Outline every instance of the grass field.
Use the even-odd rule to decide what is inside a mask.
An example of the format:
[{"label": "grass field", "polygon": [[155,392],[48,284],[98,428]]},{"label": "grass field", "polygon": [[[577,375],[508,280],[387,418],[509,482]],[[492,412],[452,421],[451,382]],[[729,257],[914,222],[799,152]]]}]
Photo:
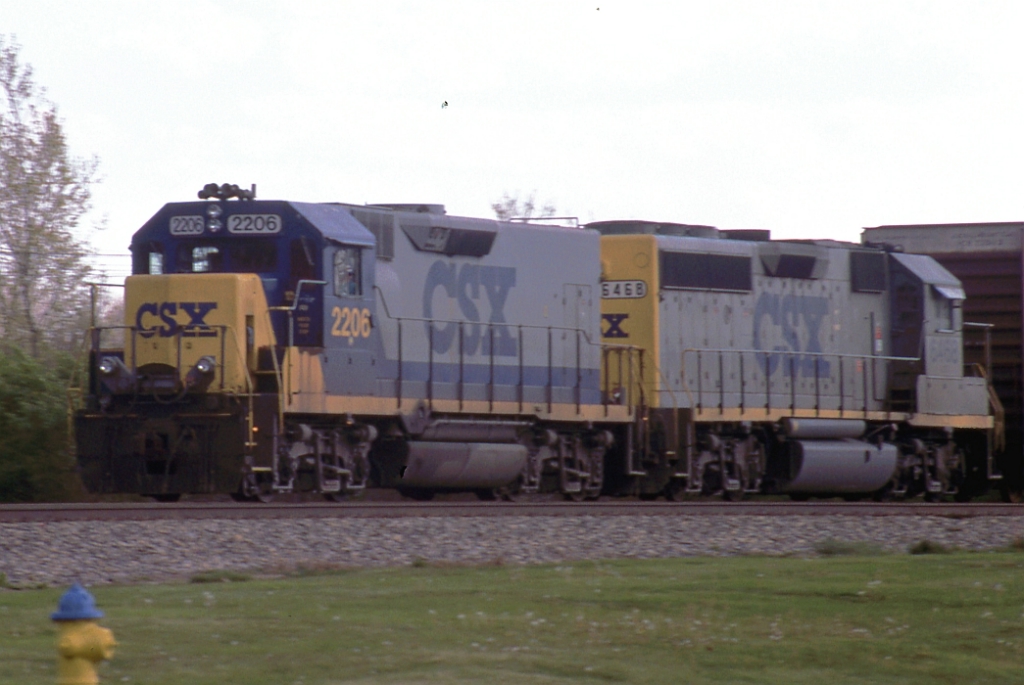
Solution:
[{"label": "grass field", "polygon": [[[1010,552],[907,555],[843,555],[815,558],[696,558],[648,561],[585,562],[542,566],[433,567],[424,565],[386,570],[325,571],[280,578],[91,588],[120,644],[114,660],[101,666],[101,682],[155,685],[389,683],[828,683],[1024,683],[1024,553]],[[0,683],[51,684],[55,679],[54,628],[49,618],[63,589],[0,590]],[[229,574],[210,573],[196,580],[214,581]]]}]

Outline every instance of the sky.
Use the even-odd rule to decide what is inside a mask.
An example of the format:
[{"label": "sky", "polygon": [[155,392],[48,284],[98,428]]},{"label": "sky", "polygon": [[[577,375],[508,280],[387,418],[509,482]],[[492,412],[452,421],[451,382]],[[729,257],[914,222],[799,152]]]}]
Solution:
[{"label": "sky", "polygon": [[49,100],[57,104],[73,155],[98,158],[101,181],[93,190],[93,210],[80,230],[97,247],[99,264],[115,280],[128,272],[127,247],[133,233],[166,202],[193,200],[204,183],[256,184],[259,198],[306,201],[439,203],[455,215],[493,217],[490,205],[506,194],[548,202],[582,222],[631,218],[712,225],[727,229],[769,228],[775,238],[829,238],[858,241],[861,228],[883,224],[1024,221],[1024,2],[934,0],[625,2],[619,0],[366,2],[231,0],[119,1],[0,0],[0,35],[13,36]]}]

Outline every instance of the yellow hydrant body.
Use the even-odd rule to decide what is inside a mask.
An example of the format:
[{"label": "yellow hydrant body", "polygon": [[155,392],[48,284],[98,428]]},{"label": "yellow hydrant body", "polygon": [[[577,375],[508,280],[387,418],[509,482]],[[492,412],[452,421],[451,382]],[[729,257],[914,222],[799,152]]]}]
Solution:
[{"label": "yellow hydrant body", "polygon": [[98,625],[95,621],[104,614],[96,608],[93,596],[76,583],[61,598],[58,609],[51,617],[58,625],[57,647],[58,655],[58,685],[96,685],[99,681],[96,664],[112,657],[116,643],[111,631]]},{"label": "yellow hydrant body", "polygon": [[94,665],[103,660],[109,660],[113,655],[115,643],[111,630],[98,626],[94,620],[60,621],[57,643],[57,650],[59,654],[57,685],[94,685],[100,682]]}]

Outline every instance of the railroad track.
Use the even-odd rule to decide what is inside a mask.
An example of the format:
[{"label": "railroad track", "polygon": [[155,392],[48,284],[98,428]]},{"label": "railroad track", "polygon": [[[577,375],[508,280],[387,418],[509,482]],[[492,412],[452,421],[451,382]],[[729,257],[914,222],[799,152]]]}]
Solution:
[{"label": "railroad track", "polygon": [[406,501],[359,501],[338,503],[316,502],[279,502],[255,504],[215,501],[194,501],[178,503],[89,503],[0,505],[0,523],[83,520],[238,519],[283,518],[346,518],[549,516],[882,516],[927,516],[957,518],[990,517],[1024,517],[1024,505],[989,503],[966,504],[909,502],[889,503],[807,502],[686,502],[680,503],[615,500],[580,503],[553,501],[487,502],[465,501],[410,502]]}]

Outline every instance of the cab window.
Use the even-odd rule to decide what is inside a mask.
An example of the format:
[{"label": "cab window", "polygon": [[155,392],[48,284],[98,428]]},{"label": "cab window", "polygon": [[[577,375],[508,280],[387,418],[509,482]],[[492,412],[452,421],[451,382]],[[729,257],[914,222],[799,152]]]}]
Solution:
[{"label": "cab window", "polygon": [[353,297],[362,295],[361,270],[361,249],[356,247],[339,247],[336,251],[334,257],[334,294],[339,297]]},{"label": "cab window", "polygon": [[155,275],[160,275],[164,273],[163,268],[164,261],[163,260],[163,252],[151,251],[148,255],[148,274]]},{"label": "cab window", "polygon": [[222,272],[223,268],[223,258],[219,248],[211,245],[180,245],[178,252],[178,271],[188,273]]}]

